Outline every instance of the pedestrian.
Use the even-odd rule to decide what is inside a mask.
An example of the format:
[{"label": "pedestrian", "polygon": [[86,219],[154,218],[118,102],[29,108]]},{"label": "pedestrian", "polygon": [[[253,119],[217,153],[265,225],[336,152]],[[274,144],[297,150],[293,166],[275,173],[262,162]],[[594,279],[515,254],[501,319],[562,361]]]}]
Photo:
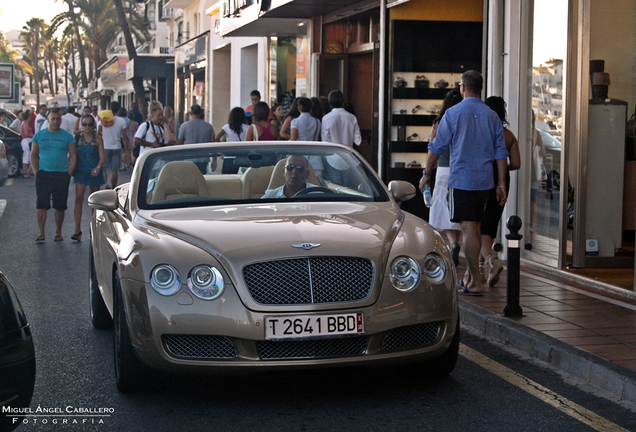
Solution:
[{"label": "pedestrian", "polygon": [[133,153],[134,145],[134,138],[137,131],[139,127],[139,124],[135,119],[134,113],[131,111],[127,111],[127,116],[129,120],[128,129],[128,138],[129,142],[128,147],[128,158],[130,162],[131,167],[133,167],[135,162],[135,158]]},{"label": "pedestrian", "polygon": [[30,125],[31,112],[28,110],[22,113],[21,120],[22,122],[20,127],[21,139],[21,147],[23,151],[22,164],[22,174],[23,178],[33,177],[32,170],[30,170],[30,162],[31,144],[34,131]]},{"label": "pedestrian", "polygon": [[[494,287],[498,281],[500,274],[503,269],[503,264],[498,259],[494,259],[492,255],[492,249],[493,239],[496,238],[500,219],[503,212],[503,205],[497,201],[496,191],[494,187],[490,192],[485,210],[485,214],[481,224],[481,247],[480,266],[483,271],[483,275],[490,287]],[[496,96],[487,97],[485,104],[497,114],[501,121],[504,128],[503,132],[504,134],[505,145],[509,155],[507,163],[506,186],[506,193],[508,196],[510,184],[510,179],[509,172],[520,169],[521,161],[519,146],[517,139],[514,134],[508,128],[509,124],[507,120],[506,104],[503,98]],[[497,164],[493,164],[493,178],[496,183],[498,180],[498,171]]]},{"label": "pedestrian", "polygon": [[[311,100],[305,97],[300,97],[297,104],[300,112],[299,116],[291,121],[291,141],[320,141],[321,125],[321,121],[311,115],[312,105]],[[321,156],[310,156],[307,157],[309,163],[318,177],[322,177],[324,168]]]},{"label": "pedestrian", "polygon": [[270,112],[269,106],[264,102],[259,102],[254,105],[253,114],[254,119],[252,124],[246,132],[245,141],[269,141],[278,140],[279,134],[278,128],[268,120]]},{"label": "pedestrian", "polygon": [[[126,128],[126,123],[123,118],[118,116],[119,111],[121,107],[119,101],[113,101],[110,106],[113,118],[113,124],[110,126],[105,126],[101,121],[95,122],[98,126],[98,130],[97,134],[103,139],[103,145],[105,152],[106,159],[102,169],[105,177],[106,188],[114,189],[117,185],[118,179],[118,173],[120,166],[122,143],[122,139],[126,148],[128,145],[128,140]],[[109,185],[108,171],[110,171],[110,183]]]},{"label": "pedestrian", "polygon": [[[179,129],[177,145],[189,144],[206,143],[215,141],[215,135],[213,127],[210,123],[204,120],[204,112],[201,106],[197,104],[191,106],[189,113],[190,115],[190,120],[182,124]],[[165,123],[164,123],[165,127],[170,127]]]},{"label": "pedestrian", "polygon": [[[331,110],[328,114],[324,115],[322,121],[322,141],[341,144],[352,148],[354,144],[360,146],[362,139],[358,123],[356,117],[344,109],[344,94],[339,90],[334,90],[329,93],[328,100]],[[349,186],[349,164],[344,161],[337,155],[330,155],[325,158],[324,168],[329,180],[343,186]]]},{"label": "pedestrian", "polygon": [[247,112],[253,113],[254,106],[261,101],[261,95],[259,91],[258,90],[255,90],[251,91],[250,96],[251,104],[247,106],[244,110],[247,114]]},{"label": "pedestrian", "polygon": [[293,119],[297,118],[300,114],[298,107],[298,98],[295,98],[292,103],[284,119],[283,124],[279,131],[279,135],[281,140],[287,140],[291,139],[291,123]]},{"label": "pedestrian", "polygon": [[[451,221],[447,198],[448,194],[448,181],[450,170],[450,149],[448,149],[438,158],[436,175],[432,198],[432,202],[429,213],[429,224],[439,231],[443,231],[447,238],[451,247],[453,259],[457,262],[459,258],[460,247],[459,243],[459,239],[461,231],[460,225]],[[433,122],[429,143],[435,139],[439,124],[448,109],[456,105],[463,100],[460,90],[450,90],[445,97],[440,112]]]},{"label": "pedestrian", "polygon": [[43,124],[47,120],[47,116],[48,108],[46,104],[42,104],[38,109],[38,113],[35,120],[34,130],[34,134],[35,133],[42,129]]},{"label": "pedestrian", "polygon": [[310,111],[311,115],[319,120],[321,120],[325,113],[322,112],[321,104],[320,103],[320,99],[316,97],[312,97],[310,98],[312,105],[312,107]]},{"label": "pedestrian", "polygon": [[129,112],[132,112],[134,116],[134,119],[140,126],[142,122],[143,124],[143,117],[141,113],[138,108],[138,104],[136,102],[132,102],[130,106],[131,106],[131,108]]},{"label": "pedestrian", "polygon": [[[129,158],[129,147],[131,142],[129,130],[130,130],[130,121],[127,115],[127,110],[121,106],[117,114],[119,117],[123,118],[126,124],[126,130],[122,131],[121,138],[121,144],[120,171],[125,171],[128,167],[132,165],[132,159]],[[127,138],[127,144],[124,143],[124,134]]]},{"label": "pedestrian", "polygon": [[91,113],[94,118],[95,122],[99,125],[98,112],[98,107],[97,105],[93,105],[92,108]]},{"label": "pedestrian", "polygon": [[35,182],[37,199],[36,207],[39,232],[36,243],[45,243],[45,228],[48,210],[51,206],[51,200],[55,213],[55,232],[54,241],[63,241],[61,229],[63,224],[67,201],[70,178],[74,172],[76,163],[76,144],[73,135],[61,128],[62,116],[59,108],[52,108],[49,117],[49,127],[38,132],[33,136],[31,156],[31,165],[36,178]]},{"label": "pedestrian", "polygon": [[271,110],[274,118],[273,118],[272,122],[278,127],[279,131],[280,131],[283,125],[284,120],[285,116],[283,106],[281,103],[277,103],[273,105],[272,106]]},{"label": "pedestrian", "polygon": [[227,124],[223,126],[221,131],[215,137],[216,141],[221,141],[224,136],[226,137],[225,142],[232,142],[245,141],[245,137],[247,130],[249,127],[246,122],[246,117],[243,108],[239,107],[235,107],[230,112]]},{"label": "pedestrian", "polygon": [[16,118],[9,126],[9,128],[20,134],[20,128],[22,121],[22,116],[23,112],[22,110],[18,110],[15,114],[16,114]]},{"label": "pedestrian", "polygon": [[81,122],[82,117],[86,115],[92,115],[91,107],[86,105],[83,109],[82,116],[78,117],[75,124],[75,128],[73,132],[74,135],[78,135],[78,134],[82,133],[82,129]]},{"label": "pedestrian", "polygon": [[7,116],[6,112],[2,111],[0,111],[0,124],[8,127],[10,123],[7,120]]},{"label": "pedestrian", "polygon": [[79,136],[77,142],[77,162],[74,175],[75,189],[74,217],[75,227],[74,233],[71,237],[71,240],[80,242],[82,237],[81,224],[85,192],[88,185],[91,194],[98,191],[101,185],[105,183],[104,176],[101,171],[106,159],[102,138],[97,133],[96,123],[92,115],[88,114],[81,117],[82,132]]},{"label": "pedestrian", "polygon": [[169,106],[165,106],[163,114],[164,124],[164,128],[174,135],[175,135],[175,121],[173,109]]},{"label": "pedestrian", "polygon": [[447,110],[438,127],[435,139],[429,143],[426,170],[419,184],[421,191],[431,181],[430,172],[441,155],[450,147],[449,202],[451,221],[460,223],[462,234],[462,247],[468,266],[460,285],[459,293],[466,295],[482,295],[483,287],[479,275],[479,258],[481,246],[481,233],[480,229],[489,192],[495,185],[493,181],[493,161],[497,161],[499,177],[496,187],[497,202],[504,205],[507,197],[505,185],[508,152],[505,147],[503,128],[500,118],[479,98],[483,85],[483,78],[479,72],[470,69],[462,75],[461,84],[462,102]]},{"label": "pedestrian", "polygon": [[174,141],[174,136],[169,136],[163,125],[163,107],[159,104],[152,104],[150,108],[150,116],[149,120],[140,125],[135,136],[135,145],[140,147],[139,153],[140,155],[147,151],[165,146],[177,144],[175,139]]}]

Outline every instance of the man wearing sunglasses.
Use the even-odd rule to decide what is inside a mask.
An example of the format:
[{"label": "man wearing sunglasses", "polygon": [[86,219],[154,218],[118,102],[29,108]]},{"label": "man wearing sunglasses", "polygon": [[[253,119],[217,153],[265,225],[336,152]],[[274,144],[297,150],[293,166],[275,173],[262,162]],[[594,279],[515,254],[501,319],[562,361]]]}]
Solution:
[{"label": "man wearing sunglasses", "polygon": [[286,162],[284,173],[285,179],[285,184],[275,189],[268,189],[262,199],[291,198],[300,191],[309,188],[319,186],[305,182],[309,176],[308,160],[303,156],[289,156]]}]

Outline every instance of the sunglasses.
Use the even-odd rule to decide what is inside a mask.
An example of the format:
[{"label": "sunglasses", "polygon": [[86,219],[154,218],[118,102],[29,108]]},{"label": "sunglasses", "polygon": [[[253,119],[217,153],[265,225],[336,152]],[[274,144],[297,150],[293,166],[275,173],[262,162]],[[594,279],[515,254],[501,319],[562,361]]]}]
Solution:
[{"label": "sunglasses", "polygon": [[303,173],[304,172],[306,168],[305,167],[301,165],[296,165],[290,164],[285,167],[288,172],[290,172],[294,169],[296,169],[299,173]]},{"label": "sunglasses", "polygon": [[82,123],[82,124],[83,127],[92,126],[90,127],[94,126],[94,123]]}]

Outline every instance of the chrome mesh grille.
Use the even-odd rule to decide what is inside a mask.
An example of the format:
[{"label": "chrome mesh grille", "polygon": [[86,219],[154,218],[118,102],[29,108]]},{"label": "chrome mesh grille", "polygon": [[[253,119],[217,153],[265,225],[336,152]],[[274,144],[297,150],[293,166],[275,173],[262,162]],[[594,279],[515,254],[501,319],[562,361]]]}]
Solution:
[{"label": "chrome mesh grille", "polygon": [[394,350],[403,349],[426,346],[434,342],[438,337],[440,329],[440,322],[430,323],[400,327],[392,330],[384,337],[382,345],[382,350]]},{"label": "chrome mesh grille", "polygon": [[164,335],[164,341],[167,353],[172,356],[181,358],[200,359],[229,359],[236,358],[238,354],[236,347],[228,338],[220,336],[198,335]]},{"label": "chrome mesh grille", "polygon": [[248,289],[255,302],[266,305],[319,304],[345,302],[363,300],[369,296],[373,285],[373,265],[370,260],[359,258],[335,257],[321,257],[295,259],[261,262],[245,266],[243,270],[243,276]]},{"label": "chrome mesh grille", "polygon": [[299,341],[263,341],[257,342],[257,348],[259,357],[264,360],[285,359],[308,359],[334,357],[345,357],[362,355],[366,353],[368,342],[368,337],[364,336],[357,336],[348,338],[305,340]]}]

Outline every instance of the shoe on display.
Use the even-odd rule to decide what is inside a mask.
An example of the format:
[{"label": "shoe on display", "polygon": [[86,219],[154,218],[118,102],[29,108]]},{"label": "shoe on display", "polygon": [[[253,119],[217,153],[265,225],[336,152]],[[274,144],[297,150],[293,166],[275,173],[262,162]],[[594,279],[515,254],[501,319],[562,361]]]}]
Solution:
[{"label": "shoe on display", "polygon": [[441,79],[435,83],[434,86],[436,88],[442,89],[448,87],[449,83],[444,80],[445,79]]}]

